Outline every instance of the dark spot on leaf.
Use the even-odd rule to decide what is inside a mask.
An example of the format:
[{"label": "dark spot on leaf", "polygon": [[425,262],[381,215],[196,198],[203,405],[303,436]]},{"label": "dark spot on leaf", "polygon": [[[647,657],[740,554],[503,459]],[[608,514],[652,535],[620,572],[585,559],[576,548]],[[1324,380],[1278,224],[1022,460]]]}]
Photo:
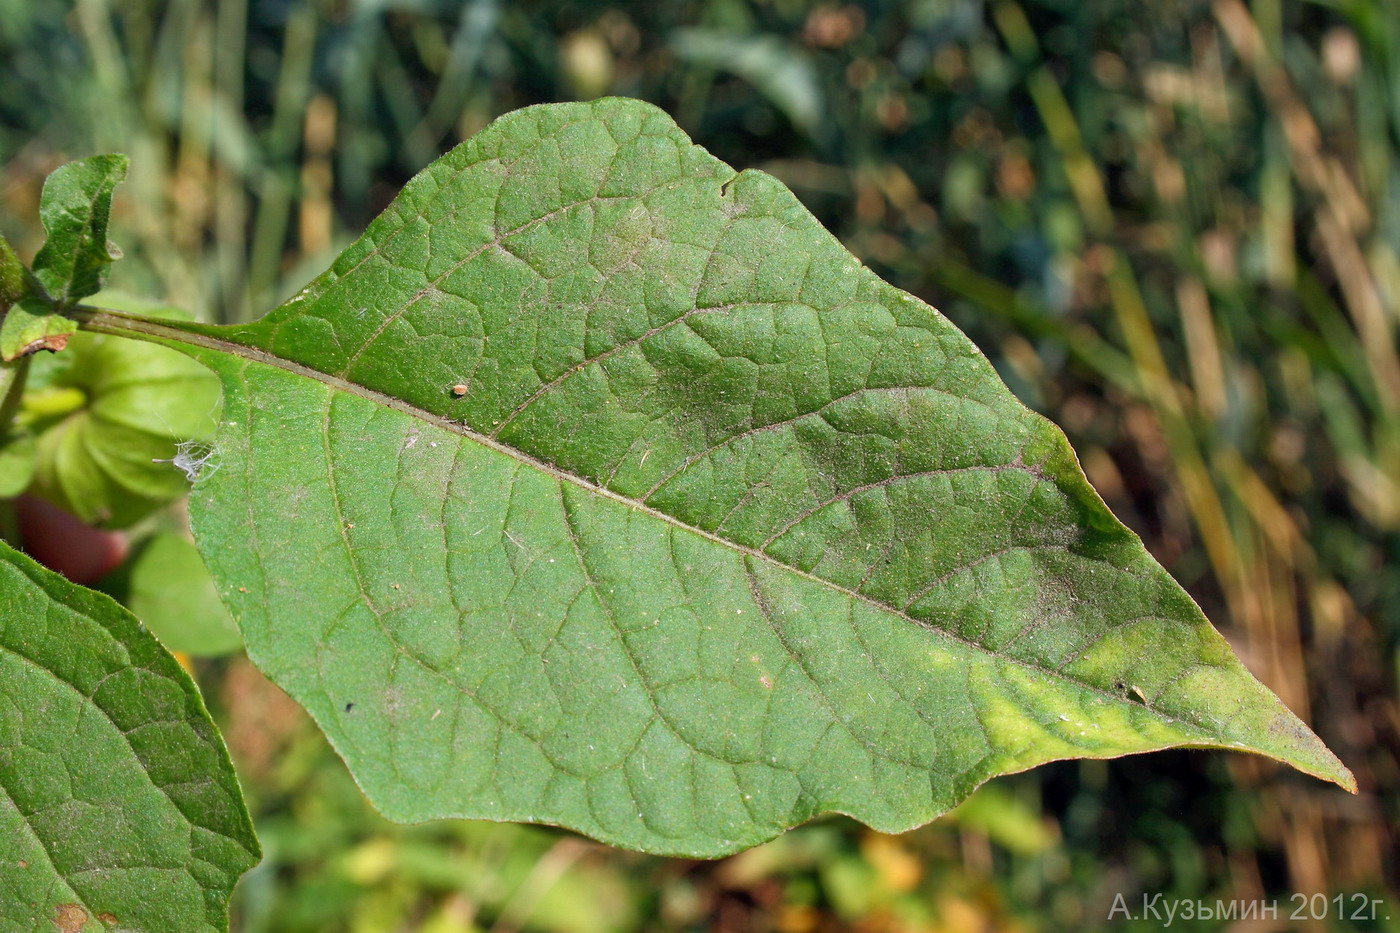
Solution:
[{"label": "dark spot on leaf", "polygon": [[349,713],[353,709],[354,703],[352,702],[347,702],[344,707],[344,712]]},{"label": "dark spot on leaf", "polygon": [[113,925],[118,922],[118,918],[114,915],[110,913],[105,912],[98,915],[97,919],[103,923],[109,925]]}]

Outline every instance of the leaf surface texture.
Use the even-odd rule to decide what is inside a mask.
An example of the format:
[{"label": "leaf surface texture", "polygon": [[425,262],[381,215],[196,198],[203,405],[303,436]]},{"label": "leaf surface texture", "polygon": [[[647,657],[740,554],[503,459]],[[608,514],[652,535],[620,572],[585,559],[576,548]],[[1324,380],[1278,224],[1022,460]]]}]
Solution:
[{"label": "leaf surface texture", "polygon": [[227,900],[238,877],[257,862],[259,850],[227,752],[190,678],[136,619],[109,598],[73,584],[0,543],[0,865],[0,929],[8,931],[96,930],[227,931]]},{"label": "leaf surface texture", "polygon": [[532,107],[504,117],[419,175],[328,272],[258,323],[234,328],[169,325],[225,382],[217,468],[198,482],[191,509],[200,546],[260,666],[314,714],[375,804],[396,820],[459,816],[560,823],[611,843],[657,852],[711,856],[743,849],[824,811],[843,811],[885,831],[911,828],[948,810],[986,778],[1066,756],[1106,757],[1179,745],[1249,748],[1345,784],[1351,777],[1321,743],[1241,666],[1199,610],[1089,488],[1061,431],[1014,399],[982,354],[939,313],[866,270],[771,176],[733,170],[693,144],[662,112],[634,100]]}]

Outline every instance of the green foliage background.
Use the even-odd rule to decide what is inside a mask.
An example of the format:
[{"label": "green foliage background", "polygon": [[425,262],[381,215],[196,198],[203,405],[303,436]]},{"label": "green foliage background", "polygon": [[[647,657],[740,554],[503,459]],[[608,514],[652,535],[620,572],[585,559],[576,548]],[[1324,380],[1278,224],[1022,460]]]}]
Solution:
[{"label": "green foliage background", "polygon": [[321,269],[418,168],[498,114],[531,103],[624,93],[658,103],[722,160],[776,174],[875,271],[940,307],[981,346],[1020,397],[1064,426],[1104,498],[1203,605],[1255,673],[1303,717],[1358,775],[1359,798],[1247,757],[1198,752],[1055,765],[993,783],[953,818],[899,838],[832,819],[721,863],[695,863],[618,853],[549,829],[472,823],[393,827],[371,812],[309,721],[240,659],[198,663],[195,673],[224,725],[268,854],[234,898],[236,931],[915,930],[1132,928],[1106,919],[1113,897],[1277,899],[1286,917],[1292,894],[1365,892],[1384,899],[1390,922],[1319,922],[1313,929],[1400,929],[1400,710],[1400,352],[1400,8],[1393,0],[1164,2],[928,0],[840,5],[768,0],[628,4],[419,0],[0,0],[2,229],[28,257],[43,237],[33,219],[43,175],[67,159],[110,150],[131,155],[131,176],[114,203],[114,237],[127,252],[111,283],[225,322],[253,318]]}]

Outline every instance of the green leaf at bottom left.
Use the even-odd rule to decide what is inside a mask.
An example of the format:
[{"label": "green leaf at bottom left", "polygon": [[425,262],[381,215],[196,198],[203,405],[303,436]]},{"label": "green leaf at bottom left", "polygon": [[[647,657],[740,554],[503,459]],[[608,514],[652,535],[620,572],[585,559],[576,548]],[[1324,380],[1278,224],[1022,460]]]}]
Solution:
[{"label": "green leaf at bottom left", "polygon": [[175,933],[227,930],[229,894],[240,875],[259,861],[259,848],[227,752],[192,680],[135,618],[108,597],[75,585],[0,543],[0,933],[40,933],[113,930]]}]

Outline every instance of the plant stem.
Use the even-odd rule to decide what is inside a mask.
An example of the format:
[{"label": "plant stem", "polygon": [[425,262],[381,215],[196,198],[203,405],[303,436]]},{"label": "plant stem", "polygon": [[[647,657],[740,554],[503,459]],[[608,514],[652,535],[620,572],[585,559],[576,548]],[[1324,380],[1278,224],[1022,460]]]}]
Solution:
[{"label": "plant stem", "polygon": [[[0,362],[0,447],[9,440],[10,430],[22,396],[29,369],[31,357],[26,356],[10,362]],[[12,500],[0,499],[0,539],[18,547],[19,540],[17,519]]]},{"label": "plant stem", "polygon": [[7,439],[13,419],[19,407],[29,369],[31,357],[25,356],[10,362],[0,362],[0,442]]}]

